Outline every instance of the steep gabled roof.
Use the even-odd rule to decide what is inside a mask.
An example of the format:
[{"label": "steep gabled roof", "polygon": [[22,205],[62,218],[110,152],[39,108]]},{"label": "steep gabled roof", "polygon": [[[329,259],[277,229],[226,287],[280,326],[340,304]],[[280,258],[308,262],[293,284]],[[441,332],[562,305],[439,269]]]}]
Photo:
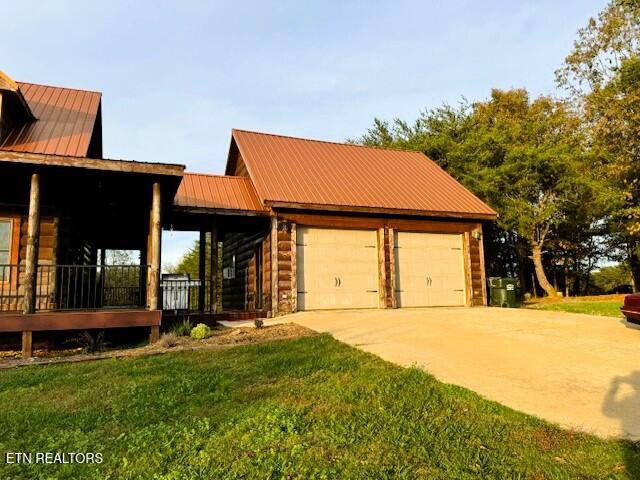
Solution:
[{"label": "steep gabled roof", "polygon": [[267,211],[260,202],[250,179],[246,177],[240,177],[187,173],[185,173],[173,202],[176,207],[230,211],[237,211],[261,213],[266,213]]},{"label": "steep gabled roof", "polygon": [[[232,133],[232,151],[237,148],[259,197],[265,205],[277,207],[365,211],[475,218],[495,218],[496,213],[488,206],[422,153],[296,138],[234,129]],[[230,154],[227,170],[229,175],[229,161],[233,161]]]},{"label": "steep gabled roof", "polygon": [[18,82],[20,94],[26,101],[35,119],[16,125],[2,141],[0,149],[7,151],[60,155],[64,156],[87,157],[96,122],[99,122],[101,94],[96,92]]}]

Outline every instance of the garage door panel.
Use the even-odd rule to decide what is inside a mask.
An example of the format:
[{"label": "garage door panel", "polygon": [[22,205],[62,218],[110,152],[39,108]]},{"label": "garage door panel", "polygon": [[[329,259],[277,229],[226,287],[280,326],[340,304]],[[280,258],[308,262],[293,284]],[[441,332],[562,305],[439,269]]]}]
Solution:
[{"label": "garage door panel", "polygon": [[437,306],[460,306],[465,304],[465,292],[464,269],[462,245],[462,236],[458,234],[439,234],[411,232],[395,232],[394,247],[396,258],[396,294],[398,305],[402,307]]},{"label": "garage door panel", "polygon": [[340,308],[376,308],[378,303],[378,270],[377,236],[375,231],[327,229],[298,227],[297,233],[298,309],[303,310]]}]

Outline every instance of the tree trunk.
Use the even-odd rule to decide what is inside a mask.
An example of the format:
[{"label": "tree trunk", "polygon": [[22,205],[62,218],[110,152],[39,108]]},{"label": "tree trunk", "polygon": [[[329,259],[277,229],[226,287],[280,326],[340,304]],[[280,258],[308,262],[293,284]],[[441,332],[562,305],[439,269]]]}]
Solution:
[{"label": "tree trunk", "polygon": [[640,289],[640,258],[636,252],[629,254],[629,267],[631,272],[634,292],[638,292]]},{"label": "tree trunk", "polygon": [[541,287],[549,297],[556,297],[557,293],[556,289],[550,283],[545,274],[542,262],[542,245],[536,242],[532,242],[532,257],[535,269],[536,277]]}]

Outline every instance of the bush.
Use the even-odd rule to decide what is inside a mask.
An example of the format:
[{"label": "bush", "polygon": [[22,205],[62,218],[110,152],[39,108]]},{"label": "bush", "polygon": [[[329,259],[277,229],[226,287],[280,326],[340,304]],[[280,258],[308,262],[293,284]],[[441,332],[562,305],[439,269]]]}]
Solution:
[{"label": "bush", "polygon": [[160,339],[160,345],[165,348],[169,348],[173,347],[177,345],[178,337],[173,333],[164,333]]},{"label": "bush", "polygon": [[171,329],[171,333],[177,336],[189,336],[193,327],[189,318],[185,318],[180,322],[175,324]]},{"label": "bush", "polygon": [[257,318],[254,320],[254,324],[257,329],[263,328],[264,324],[264,323],[263,319],[259,318]]},{"label": "bush", "polygon": [[212,334],[210,327],[205,324],[201,323],[195,327],[190,331],[190,336],[195,339],[203,339],[211,336]]}]

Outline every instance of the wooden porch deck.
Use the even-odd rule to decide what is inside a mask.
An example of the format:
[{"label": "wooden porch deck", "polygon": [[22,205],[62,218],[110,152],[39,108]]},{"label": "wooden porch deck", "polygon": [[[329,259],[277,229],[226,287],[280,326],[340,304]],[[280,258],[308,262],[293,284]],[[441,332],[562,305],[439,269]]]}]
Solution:
[{"label": "wooden porch deck", "polygon": [[59,330],[94,329],[101,329],[131,327],[160,327],[162,312],[158,310],[153,311],[141,309],[111,309],[111,310],[38,312],[26,315],[18,312],[0,312],[0,332],[40,331]]},{"label": "wooden porch deck", "polygon": [[17,312],[0,312],[0,333],[22,332],[22,358],[29,358],[32,354],[32,333],[40,331],[103,329],[131,327],[150,327],[150,342],[157,341],[163,313],[159,310],[131,309],[113,309],[109,310],[57,311],[37,312],[30,314],[25,314]]}]

